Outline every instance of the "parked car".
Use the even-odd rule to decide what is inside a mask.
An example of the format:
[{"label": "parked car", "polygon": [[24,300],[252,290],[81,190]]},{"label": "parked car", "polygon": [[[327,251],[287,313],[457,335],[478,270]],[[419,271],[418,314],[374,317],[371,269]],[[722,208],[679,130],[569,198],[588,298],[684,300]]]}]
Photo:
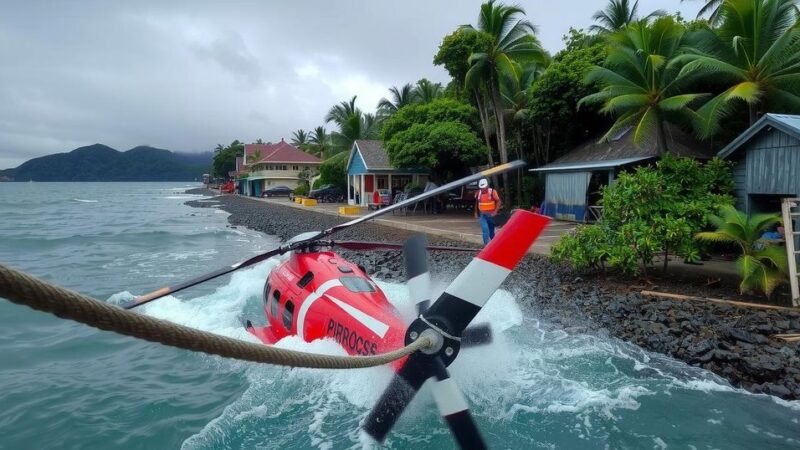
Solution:
[{"label": "parked car", "polygon": [[265,189],[261,196],[264,197],[288,197],[292,192],[293,194],[293,189],[289,188],[288,186],[282,185],[278,185]]},{"label": "parked car", "polygon": [[314,199],[320,202],[344,202],[344,192],[342,189],[331,184],[323,185],[316,189],[309,191],[308,198]]}]

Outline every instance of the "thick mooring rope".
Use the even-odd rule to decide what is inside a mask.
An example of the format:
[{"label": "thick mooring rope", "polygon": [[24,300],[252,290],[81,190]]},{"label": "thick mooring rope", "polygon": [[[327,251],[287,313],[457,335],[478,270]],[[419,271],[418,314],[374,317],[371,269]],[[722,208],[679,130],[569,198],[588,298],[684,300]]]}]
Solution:
[{"label": "thick mooring rope", "polygon": [[0,264],[0,296],[13,302],[63,318],[73,320],[100,329],[187,350],[247,361],[294,367],[332,369],[347,369],[371,367],[386,364],[406,356],[418,350],[433,345],[429,338],[421,338],[405,347],[388,353],[371,356],[336,356],[306,353],[246,342],[187,327],[123,309],[46,282],[32,276]]}]

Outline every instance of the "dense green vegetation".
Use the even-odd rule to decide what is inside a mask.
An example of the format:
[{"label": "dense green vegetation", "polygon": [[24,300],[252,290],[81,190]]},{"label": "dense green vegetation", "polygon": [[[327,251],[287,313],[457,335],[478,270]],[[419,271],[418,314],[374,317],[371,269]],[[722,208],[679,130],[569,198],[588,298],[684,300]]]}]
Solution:
[{"label": "dense green vegetation", "polygon": [[744,213],[729,205],[723,205],[720,209],[720,215],[710,215],[709,219],[716,227],[715,231],[697,233],[696,237],[701,240],[713,242],[723,242],[736,244],[742,252],[737,261],[737,268],[742,279],[740,286],[740,292],[759,291],[769,296],[775,288],[781,284],[788,282],[788,261],[785,248],[771,244],[761,239],[762,233],[782,222],[779,214],[756,214],[749,217]]},{"label": "dense green vegetation", "polygon": [[603,191],[603,217],[601,223],[579,227],[574,235],[565,235],[553,248],[552,253],[555,259],[568,261],[578,269],[604,270],[611,267],[626,273],[635,274],[653,265],[654,258],[659,254],[663,260],[663,270],[667,268],[669,254],[676,254],[695,261],[699,256],[695,233],[703,228],[707,220],[720,206],[732,204],[733,181],[727,162],[716,159],[703,164],[691,159],[666,155],[653,167],[641,167],[632,172],[621,174],[614,184]]},{"label": "dense green vegetation", "polygon": [[244,153],[244,143],[237,140],[234,140],[230,145],[226,146],[218,144],[214,151],[211,175],[215,177],[227,178],[229,173],[236,169],[235,162],[236,157],[241,157]]},{"label": "dense green vegetation", "polygon": [[145,146],[138,147],[122,152],[101,144],[96,144],[79,148],[67,153],[55,154],[29,160],[16,168],[3,171],[0,175],[19,181],[197,181],[202,180],[203,173],[207,173],[212,154],[183,154]]},{"label": "dense green vegetation", "polygon": [[482,162],[482,157],[486,152],[485,146],[478,138],[475,131],[478,126],[477,111],[468,104],[447,98],[440,98],[429,102],[412,104],[400,109],[385,121],[382,135],[387,153],[392,164],[398,167],[430,168],[432,177],[438,181],[445,181],[468,173],[468,168]]}]

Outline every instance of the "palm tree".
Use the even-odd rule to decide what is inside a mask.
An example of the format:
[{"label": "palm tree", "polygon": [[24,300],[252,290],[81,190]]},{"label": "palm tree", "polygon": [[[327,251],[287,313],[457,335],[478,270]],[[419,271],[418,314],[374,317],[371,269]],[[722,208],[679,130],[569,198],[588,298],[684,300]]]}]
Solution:
[{"label": "palm tree", "polygon": [[445,91],[440,83],[434,83],[424,78],[418,81],[414,87],[412,93],[414,101],[421,103],[428,103],[442,96]]},{"label": "palm tree", "polygon": [[583,98],[578,104],[603,103],[602,112],[617,115],[617,120],[601,140],[605,141],[629,128],[633,128],[634,142],[639,145],[652,138],[656,137],[660,155],[667,151],[665,121],[691,121],[693,116],[688,106],[703,95],[682,93],[684,79],[679,76],[680,68],[676,63],[685,29],[671,17],[663,17],[651,23],[643,20],[630,24],[623,29],[610,35],[608,54],[603,67],[595,66],[587,76],[586,82],[598,82],[603,87],[600,91]]},{"label": "palm tree", "polygon": [[[610,33],[622,29],[631,23],[640,20],[637,18],[638,0],[636,0],[631,7],[629,0],[610,0],[605,9],[596,12],[592,17],[593,20],[600,23],[592,25],[589,29],[590,32],[603,33]],[[654,18],[666,15],[666,12],[662,10],[656,10],[643,18],[646,22]]]},{"label": "palm tree", "polygon": [[398,89],[398,88],[394,86],[389,89],[391,99],[383,98],[378,103],[377,108],[380,113],[387,116],[391,115],[404,106],[410,104],[414,101],[414,91],[412,86],[409,82]]},{"label": "palm tree", "polygon": [[779,246],[769,245],[759,239],[761,234],[773,226],[782,222],[779,214],[758,214],[748,217],[744,212],[738,211],[732,206],[727,205],[720,208],[721,215],[717,216],[713,215],[709,219],[718,229],[713,232],[702,232],[695,235],[697,239],[713,242],[725,242],[737,244],[743,253],[737,260],[737,267],[742,278],[739,290],[743,293],[755,290],[759,290],[769,296],[776,287],[782,283],[788,281],[788,262],[785,249]]},{"label": "palm tree", "polygon": [[320,157],[324,157],[326,151],[329,143],[329,137],[326,132],[325,128],[321,126],[317,126],[309,135],[309,140],[311,152]]},{"label": "palm tree", "polygon": [[[467,24],[463,29],[469,31],[486,33],[492,38],[486,52],[472,54],[469,59],[470,66],[464,83],[468,86],[484,85],[492,103],[496,124],[498,149],[501,163],[508,163],[506,144],[504,113],[500,92],[501,79],[519,70],[519,64],[546,60],[546,53],[534,35],[535,29],[531,22],[517,18],[525,14],[523,9],[515,6],[495,5],[494,0],[490,0],[481,6],[477,30]],[[506,204],[509,204],[508,179],[507,173],[503,173],[503,178],[505,189],[504,193]]]},{"label": "palm tree", "polygon": [[355,103],[357,96],[353,96],[350,101],[343,101],[336,105],[335,105],[330,109],[325,118],[325,122],[328,123],[333,122],[339,124],[347,119],[351,115],[358,111],[358,108],[356,108]]},{"label": "palm tree", "polygon": [[294,131],[292,137],[291,144],[299,148],[304,149],[308,144],[308,134],[304,129],[299,129]]},{"label": "palm tree", "polygon": [[[696,16],[697,19],[701,19],[705,15],[710,12],[708,20],[711,25],[718,25],[721,15],[721,7],[725,0],[704,0],[704,4],[698,12]],[[685,0],[681,0],[682,2]]]},{"label": "palm tree", "polygon": [[700,30],[690,35],[690,54],[681,58],[688,62],[681,73],[698,73],[710,79],[724,83],[726,90],[710,100],[698,110],[699,118],[697,127],[702,137],[710,137],[718,130],[720,121],[731,112],[734,103],[743,101],[748,105],[750,126],[754,123],[763,111],[800,110],[800,27],[798,23],[798,13],[792,0],[726,0],[721,6],[721,24],[716,30]]},{"label": "palm tree", "polygon": [[333,149],[336,153],[349,150],[352,146],[354,141],[360,139],[377,139],[380,126],[380,122],[379,118],[372,114],[365,114],[360,109],[355,106],[356,95],[348,102],[344,101],[339,104],[332,107],[326,116],[326,122],[333,122],[338,126],[338,130],[331,133],[331,140]]}]

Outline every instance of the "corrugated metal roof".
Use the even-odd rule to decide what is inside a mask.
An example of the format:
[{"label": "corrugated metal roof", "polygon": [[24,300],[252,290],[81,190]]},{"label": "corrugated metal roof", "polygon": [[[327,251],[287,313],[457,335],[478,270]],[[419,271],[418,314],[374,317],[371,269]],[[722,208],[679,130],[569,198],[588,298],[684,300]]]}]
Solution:
[{"label": "corrugated metal roof", "polygon": [[724,159],[746,144],[753,137],[766,127],[771,126],[795,138],[800,139],[800,115],[776,114],[768,113],[763,116],[754,124],[737,137],[721,150],[719,151],[718,156]]},{"label": "corrugated metal roof", "polygon": [[592,170],[610,169],[625,165],[630,164],[652,158],[652,156],[640,156],[638,157],[633,157],[613,160],[582,162],[576,162],[554,163],[538,168],[530,169],[531,172],[569,171]]},{"label": "corrugated metal roof", "polygon": [[770,116],[781,122],[787,126],[792,128],[796,130],[800,133],[800,115],[776,114],[767,114]]},{"label": "corrugated metal roof", "polygon": [[[622,159],[638,157],[659,157],[659,150],[656,136],[648,136],[639,146],[634,143],[634,133],[632,128],[625,128],[615,135],[608,142],[598,142],[598,137],[583,143],[545,167],[555,164],[568,163],[586,163],[596,161],[612,161]],[[668,151],[675,155],[703,159],[710,159],[715,155],[708,144],[704,144],[672,125],[666,123],[665,130]]]}]

